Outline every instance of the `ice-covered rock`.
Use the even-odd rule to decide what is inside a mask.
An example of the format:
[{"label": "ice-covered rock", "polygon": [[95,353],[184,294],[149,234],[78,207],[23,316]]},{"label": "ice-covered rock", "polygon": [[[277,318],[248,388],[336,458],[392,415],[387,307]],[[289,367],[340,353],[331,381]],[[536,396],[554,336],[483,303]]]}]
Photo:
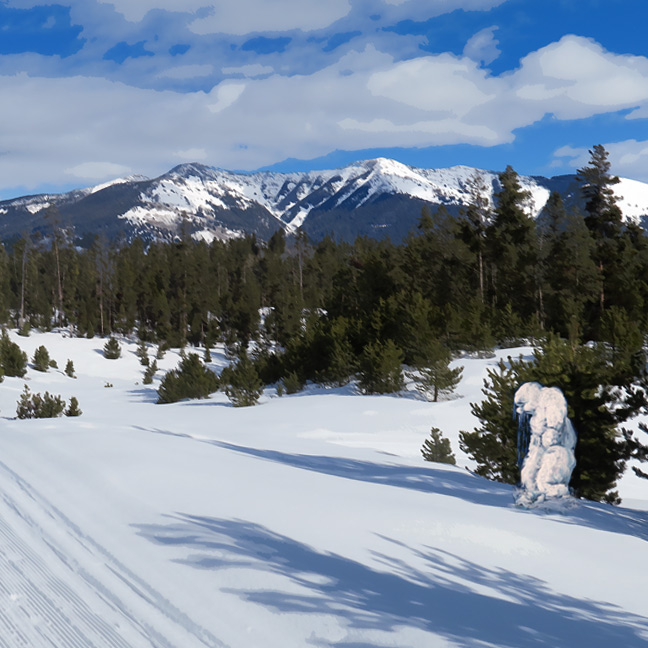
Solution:
[{"label": "ice-covered rock", "polygon": [[514,399],[515,409],[518,420],[518,462],[520,466],[520,487],[516,501],[519,506],[527,506],[544,501],[548,498],[561,498],[569,496],[569,483],[573,469],[576,463],[574,453],[576,442],[576,434],[568,416],[567,402],[561,390],[555,387],[544,387],[534,381],[522,385],[516,392]]}]

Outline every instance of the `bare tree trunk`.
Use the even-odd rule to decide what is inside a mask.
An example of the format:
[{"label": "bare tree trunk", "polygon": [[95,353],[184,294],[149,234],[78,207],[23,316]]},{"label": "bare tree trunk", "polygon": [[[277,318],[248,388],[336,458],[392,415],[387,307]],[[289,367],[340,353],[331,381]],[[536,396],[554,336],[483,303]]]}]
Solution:
[{"label": "bare tree trunk", "polygon": [[25,278],[27,255],[27,242],[25,239],[25,243],[23,251],[22,264],[21,296],[20,316],[19,321],[19,328],[23,328],[25,321]]}]

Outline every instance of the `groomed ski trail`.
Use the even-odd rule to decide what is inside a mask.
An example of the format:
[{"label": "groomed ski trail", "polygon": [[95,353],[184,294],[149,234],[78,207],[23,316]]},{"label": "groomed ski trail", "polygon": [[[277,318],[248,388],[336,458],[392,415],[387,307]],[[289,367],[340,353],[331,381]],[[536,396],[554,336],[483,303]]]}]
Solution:
[{"label": "groomed ski trail", "polygon": [[5,464],[0,461],[0,648],[162,648],[227,648],[213,634],[198,625],[113,556],[95,540],[82,533],[76,525],[40,493]]}]

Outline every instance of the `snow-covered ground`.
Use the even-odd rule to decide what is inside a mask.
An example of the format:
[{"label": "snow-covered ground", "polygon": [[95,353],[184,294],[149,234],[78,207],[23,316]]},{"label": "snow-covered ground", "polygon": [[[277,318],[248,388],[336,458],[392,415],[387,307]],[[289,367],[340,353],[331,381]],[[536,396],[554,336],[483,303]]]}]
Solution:
[{"label": "snow-covered ground", "polygon": [[[350,388],[331,390],[313,388],[296,395],[279,397],[269,388],[257,407],[234,409],[220,392],[207,400],[156,406],[156,386],[144,386],[135,342],[125,343],[120,360],[106,360],[101,352],[104,340],[73,339],[53,333],[13,338],[31,355],[43,343],[61,368],[44,374],[30,369],[25,379],[6,378],[0,386],[0,645],[4,648],[192,648],[229,646],[239,648],[375,647],[628,648],[648,645],[648,582],[644,566],[648,539],[648,483],[630,474],[621,482],[621,494],[632,509],[578,501],[557,510],[514,508],[512,488],[474,476],[458,446],[458,430],[474,428],[469,402],[480,399],[483,376],[496,360],[466,360],[459,398],[436,404],[420,400],[414,390],[402,396],[359,396]],[[14,420],[16,404],[25,383],[34,391],[78,397],[82,417],[39,420]],[[434,425],[451,440],[458,467],[423,462],[419,450]],[[163,371],[176,366],[178,355],[170,351],[159,363]],[[72,380],[61,371],[72,358],[78,378]],[[215,352],[214,367],[224,364],[224,356]]]}]

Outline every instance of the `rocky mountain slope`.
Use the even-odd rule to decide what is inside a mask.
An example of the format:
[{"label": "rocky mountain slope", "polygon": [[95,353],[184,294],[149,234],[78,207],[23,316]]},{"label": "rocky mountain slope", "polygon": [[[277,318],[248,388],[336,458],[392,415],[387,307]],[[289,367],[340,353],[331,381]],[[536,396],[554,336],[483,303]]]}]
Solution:
[{"label": "rocky mountain slope", "polygon": [[[423,206],[445,205],[451,212],[457,212],[470,201],[468,181],[478,172],[484,180],[490,200],[499,187],[497,173],[460,166],[444,169],[423,169],[411,167],[389,159],[380,158],[355,163],[339,169],[301,173],[258,172],[249,174],[232,172],[197,164],[184,164],[155,179],[135,176],[63,194],[31,196],[0,202],[0,238],[5,241],[35,230],[47,231],[46,215],[53,213],[62,225],[73,227],[76,236],[84,240],[100,233],[110,239],[122,236],[129,239],[139,236],[147,240],[172,240],[184,231],[204,240],[225,239],[251,232],[265,240],[280,228],[291,234],[301,227],[314,240],[329,234],[338,239],[351,240],[360,234],[399,241],[416,225]],[[553,190],[560,191],[568,201],[578,196],[578,185],[573,175],[550,178],[520,176],[521,186],[530,192],[529,212],[537,217]],[[625,179],[617,187],[624,215],[637,220],[648,214],[648,184]]]}]

